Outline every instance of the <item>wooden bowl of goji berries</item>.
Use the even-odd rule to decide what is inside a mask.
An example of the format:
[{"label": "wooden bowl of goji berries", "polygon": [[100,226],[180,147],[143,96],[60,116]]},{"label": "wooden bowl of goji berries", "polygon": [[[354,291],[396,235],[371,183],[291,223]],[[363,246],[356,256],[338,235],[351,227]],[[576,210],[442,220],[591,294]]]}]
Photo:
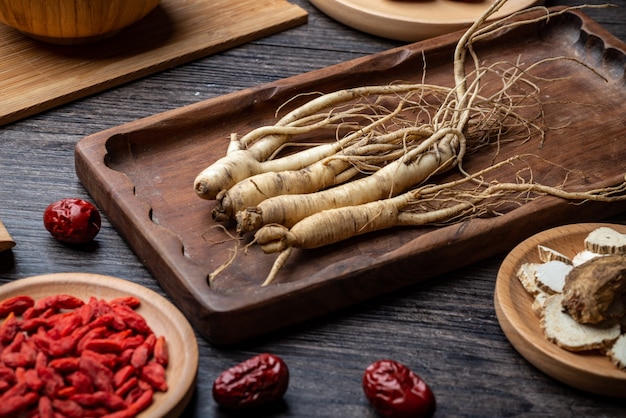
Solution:
[{"label": "wooden bowl of goji berries", "polygon": [[129,281],[109,276],[85,273],[58,273],[21,279],[0,286],[0,373],[3,377],[0,387],[0,416],[28,416],[31,411],[42,410],[67,416],[100,416],[117,412],[126,416],[179,417],[188,403],[194,389],[198,365],[198,347],[193,330],[183,315],[166,299],[149,289]]}]

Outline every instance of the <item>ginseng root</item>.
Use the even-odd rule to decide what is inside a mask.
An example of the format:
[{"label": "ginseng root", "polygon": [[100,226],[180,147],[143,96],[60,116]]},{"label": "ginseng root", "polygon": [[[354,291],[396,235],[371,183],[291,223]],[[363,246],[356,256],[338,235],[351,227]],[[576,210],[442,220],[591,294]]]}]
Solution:
[{"label": "ginseng root", "polygon": [[[458,190],[454,187],[474,179],[478,176],[470,176],[458,181],[440,185],[422,187],[389,199],[385,199],[351,207],[344,207],[321,211],[303,219],[290,228],[275,224],[267,225],[256,231],[255,240],[267,254],[281,252],[263,286],[271,283],[293,249],[311,249],[329,245],[360,235],[380,230],[403,226],[412,226],[435,225],[470,219],[481,215],[488,211],[487,206],[480,203],[488,200],[498,202],[515,193],[515,201],[530,200],[542,195],[550,195],[573,201],[590,201],[613,202],[626,200],[626,181],[618,186],[582,192],[568,191],[558,187],[547,186],[530,182],[506,183],[496,183],[470,190]],[[438,209],[415,210],[415,205],[421,205],[433,199],[444,202],[444,206]],[[481,175],[501,165],[510,163],[515,157],[479,173]]]}]

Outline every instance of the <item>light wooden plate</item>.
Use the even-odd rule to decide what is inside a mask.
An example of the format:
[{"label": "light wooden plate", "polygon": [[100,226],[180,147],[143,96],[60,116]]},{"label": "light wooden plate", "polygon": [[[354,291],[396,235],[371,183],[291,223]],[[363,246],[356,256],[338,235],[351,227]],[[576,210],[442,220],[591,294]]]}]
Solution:
[{"label": "light wooden plate", "polygon": [[180,311],[166,299],[147,288],[123,279],[102,275],[86,273],[57,273],[21,279],[0,286],[0,300],[19,295],[29,295],[36,300],[44,296],[61,293],[74,295],[86,301],[91,296],[106,300],[125,295],[138,297],[142,304],[137,310],[146,320],[156,335],[164,335],[167,341],[170,359],[166,371],[166,377],[169,387],[168,391],[155,393],[153,404],[139,416],[146,417],[179,417],[188,403],[194,390],[198,366],[198,351],[197,342],[192,328]]},{"label": "light wooden plate", "polygon": [[584,247],[584,238],[592,231],[602,226],[609,227],[621,233],[626,233],[626,225],[593,223],[581,223],[562,226],[547,230],[537,234],[522,242],[511,251],[502,263],[497,276],[494,299],[497,318],[504,333],[511,343],[520,354],[536,367],[552,377],[566,384],[588,392],[615,397],[626,397],[626,371],[620,370],[610,362],[608,357],[598,352],[575,353],[562,349],[545,338],[539,322],[539,318],[531,308],[532,298],[525,290],[515,275],[522,263],[540,262],[537,248],[540,244],[556,250],[571,258]]},{"label": "light wooden plate", "polygon": [[[493,2],[493,0],[466,2],[450,0],[310,0],[310,2],[330,17],[346,25],[364,32],[387,38],[404,41],[413,42],[448,33],[468,27],[482,15]],[[543,3],[537,0],[517,0],[508,2],[498,13],[493,15],[492,19],[503,17],[531,6]]]}]

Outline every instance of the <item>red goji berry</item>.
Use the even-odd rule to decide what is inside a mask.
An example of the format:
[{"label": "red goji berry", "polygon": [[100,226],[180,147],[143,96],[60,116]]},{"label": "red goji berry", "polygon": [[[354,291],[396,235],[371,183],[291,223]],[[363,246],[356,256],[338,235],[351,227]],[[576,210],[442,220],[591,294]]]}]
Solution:
[{"label": "red goji berry", "polygon": [[127,338],[135,335],[133,330],[129,329],[126,329],[121,331],[109,334],[107,338],[117,341],[121,341],[120,342]]},{"label": "red goji berry", "polygon": [[27,386],[33,391],[38,392],[43,386],[44,382],[40,378],[37,372],[33,369],[25,370],[23,378]]},{"label": "red goji berry", "polygon": [[141,378],[152,386],[153,389],[164,392],[167,391],[168,387],[165,376],[165,371],[164,367],[160,363],[154,362],[150,362],[141,368]]},{"label": "red goji berry", "polygon": [[6,317],[9,313],[13,312],[17,316],[22,314],[29,308],[33,307],[34,303],[34,299],[29,296],[23,295],[19,295],[4,300],[0,302],[0,318]]},{"label": "red goji berry", "polygon": [[0,326],[0,344],[7,344],[11,342],[15,337],[19,330],[19,324],[17,319],[14,313],[10,312]]},{"label": "red goji berry", "polygon": [[118,358],[117,355],[110,353],[100,353],[90,350],[85,350],[81,353],[81,357],[89,357],[98,363],[107,368],[113,370],[116,366],[118,362]]},{"label": "red goji berry", "polygon": [[66,399],[71,397],[77,393],[76,388],[73,386],[65,386],[67,387],[60,388],[57,392],[57,397],[61,398]]},{"label": "red goji berry", "polygon": [[123,398],[112,393],[101,391],[97,391],[90,394],[79,394],[75,395],[72,399],[84,406],[92,407],[93,406],[103,406],[110,410],[119,410],[124,408],[127,406]]},{"label": "red goji berry", "polygon": [[56,316],[49,318],[49,323],[53,326],[47,333],[53,338],[58,338],[65,337],[72,334],[77,329],[82,326],[82,318],[74,310],[73,312],[60,314]]},{"label": "red goji berry", "polygon": [[55,414],[52,406],[52,402],[50,398],[46,396],[43,396],[39,398],[38,406],[38,410],[39,418],[54,418]]},{"label": "red goji berry", "polygon": [[135,334],[135,335],[130,336],[122,340],[122,345],[124,349],[128,349],[129,348],[133,349],[138,347],[139,346],[144,343],[145,339],[144,335],[139,334]]},{"label": "red goji berry", "polygon": [[125,305],[114,305],[112,307],[113,311],[118,317],[122,319],[127,326],[133,329],[142,334],[147,334],[151,332],[151,330],[146,321],[143,317],[131,308]]},{"label": "red goji berry", "polygon": [[167,368],[169,361],[169,354],[166,340],[164,336],[159,336],[156,340],[154,348],[154,357],[156,362]]},{"label": "red goji berry", "polygon": [[64,387],[64,382],[62,376],[54,371],[52,368],[46,367],[38,368],[36,371],[39,377],[43,383],[43,388],[42,386],[43,393],[53,398],[56,396],[57,392],[60,388]]},{"label": "red goji berry", "polygon": [[24,411],[29,406],[37,403],[39,398],[38,394],[34,392],[29,392],[24,394],[4,399],[4,395],[0,405],[0,417],[15,417],[20,415],[20,412]]},{"label": "red goji berry", "polygon": [[133,348],[128,348],[123,351],[118,357],[118,363],[121,364],[130,364],[130,363],[134,350]]},{"label": "red goji berry", "polygon": [[119,305],[124,305],[132,309],[136,309],[140,306],[141,302],[140,301],[137,297],[131,296],[123,296],[121,297],[115,298],[109,301],[110,306]]},{"label": "red goji berry", "polygon": [[56,310],[63,309],[73,309],[78,308],[84,304],[84,301],[72,295],[64,294],[53,295],[44,297],[36,301],[33,307],[36,312],[42,312],[46,310],[51,308]]},{"label": "red goji berry", "polygon": [[48,366],[52,368],[56,371],[64,374],[68,374],[77,371],[79,366],[79,357],[63,357],[54,359],[49,362]]},{"label": "red goji berry", "polygon": [[15,371],[11,368],[7,367],[4,365],[0,365],[0,382],[5,382],[9,386],[13,385],[14,384],[16,380]]},{"label": "red goji berry", "polygon": [[144,410],[152,404],[154,393],[151,389],[144,391],[141,395],[135,402],[130,405],[130,408],[134,410],[136,414]]},{"label": "red goji berry", "polygon": [[68,382],[75,388],[77,393],[90,393],[94,391],[94,387],[92,379],[84,373],[80,371],[78,371],[68,375],[67,378]]},{"label": "red goji berry", "polygon": [[93,317],[94,313],[94,311],[93,307],[89,304],[86,303],[77,309],[77,313],[78,315],[81,319],[82,325],[84,326],[88,325],[91,321]]},{"label": "red goji berry", "polygon": [[132,376],[135,374],[135,369],[132,365],[128,364],[120,368],[114,375],[113,383],[114,387],[118,388]]},{"label": "red goji berry", "polygon": [[70,399],[52,399],[52,405],[54,409],[64,416],[70,418],[83,418],[85,415],[84,409],[76,402]]},{"label": "red goji berry", "polygon": [[150,356],[150,348],[148,344],[143,343],[134,350],[130,362],[132,366],[138,369],[142,367],[147,363]]},{"label": "red goji berry", "polygon": [[81,357],[79,365],[80,371],[89,376],[93,383],[94,387],[96,389],[112,393],[114,392],[112,382],[113,378],[113,374],[112,370],[104,365],[93,357],[84,355],[88,351],[85,351]]},{"label": "red goji berry", "polygon": [[48,327],[49,325],[48,320],[45,318],[37,317],[33,317],[28,319],[23,319],[20,324],[20,330],[26,332],[30,334],[34,332],[37,332],[39,328],[44,327]]},{"label": "red goji berry", "polygon": [[84,350],[86,345],[91,339],[100,338],[106,335],[108,331],[107,326],[98,326],[92,328],[83,335],[80,339],[77,344],[76,350],[80,353]]},{"label": "red goji berry", "polygon": [[105,339],[94,338],[87,342],[85,346],[85,350],[94,351],[100,353],[119,353],[123,351],[123,345],[118,341],[107,338]]},{"label": "red goji berry", "polygon": [[117,387],[115,394],[121,397],[126,397],[128,393],[138,385],[138,378],[133,376]]}]

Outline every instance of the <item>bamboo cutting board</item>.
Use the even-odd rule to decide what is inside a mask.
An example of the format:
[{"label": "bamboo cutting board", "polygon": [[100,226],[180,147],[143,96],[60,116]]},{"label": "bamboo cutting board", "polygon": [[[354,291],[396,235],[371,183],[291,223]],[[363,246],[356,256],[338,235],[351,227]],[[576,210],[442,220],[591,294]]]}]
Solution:
[{"label": "bamboo cutting board", "polygon": [[[294,106],[294,97],[311,91],[326,92],[362,85],[417,81],[444,86],[454,85],[451,60],[461,33],[457,32],[208,100],[146,118],[91,135],[78,142],[75,157],[77,175],[101,209],[162,286],[201,333],[215,344],[230,344],[302,322],[509,250],[532,234],[557,225],[598,220],[626,211],[626,202],[573,204],[553,197],[542,197],[517,207],[497,207],[502,216],[480,218],[442,227],[405,227],[364,235],[316,250],[295,250],[271,286],[260,287],[276,258],[254,245],[235,253],[235,241],[210,217],[214,202],[199,199],[193,188],[194,176],[225,153],[232,132],[242,135],[256,127],[275,122],[277,108]],[[472,154],[463,165],[469,173],[514,155],[539,155],[532,162],[533,178],[541,184],[561,184],[564,173],[557,166],[571,170],[570,187],[594,189],[622,182],[626,171],[626,148],[623,143],[626,96],[624,69],[626,46],[581,13],[569,12],[544,22],[521,26],[484,41],[476,53],[485,62],[536,62],[553,57],[578,57],[587,67],[565,60],[549,60],[536,69],[534,81],[539,85],[547,129],[544,141],[502,142],[496,150]],[[238,256],[208,287],[207,276],[225,264],[234,253]],[[512,181],[505,167],[495,175],[502,181]],[[452,172],[436,179],[441,183],[454,178]],[[499,85],[493,79],[484,81],[486,85]],[[427,72],[416,71],[426,62]]]},{"label": "bamboo cutting board", "polygon": [[0,24],[0,122],[0,126],[54,107],[156,72],[215,53],[306,22],[307,14],[303,9],[284,0],[187,0],[162,0],[159,6],[142,20],[118,33],[115,37],[99,43],[83,46],[63,46],[51,45],[31,40],[10,27]]}]

